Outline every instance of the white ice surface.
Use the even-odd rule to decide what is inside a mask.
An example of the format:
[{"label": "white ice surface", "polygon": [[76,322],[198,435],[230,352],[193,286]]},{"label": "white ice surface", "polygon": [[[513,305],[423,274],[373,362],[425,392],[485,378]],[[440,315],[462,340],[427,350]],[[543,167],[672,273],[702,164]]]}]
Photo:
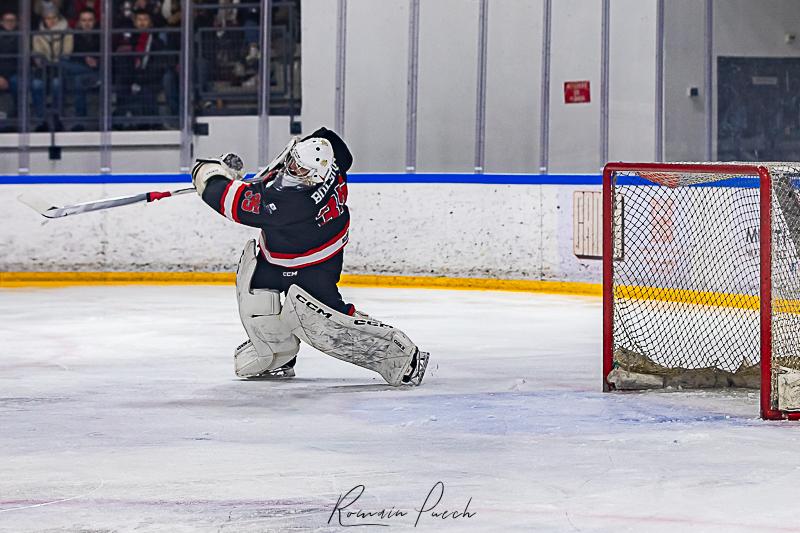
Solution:
[{"label": "white ice surface", "polygon": [[300,353],[296,380],[247,382],[234,379],[231,351],[243,338],[231,286],[119,286],[0,290],[0,531],[339,531],[337,515],[328,521],[339,496],[361,483],[366,491],[348,510],[404,510],[410,514],[383,520],[341,516],[343,524],[384,523],[391,528],[363,527],[358,531],[412,529],[420,506],[437,480],[445,484],[444,496],[436,511],[470,509],[474,517],[442,520],[423,514],[417,529],[425,531],[800,531],[796,510],[800,476],[800,423],[759,421],[755,392],[602,394],[600,390],[600,299],[516,293],[411,290],[343,289],[348,302],[406,331],[433,359],[421,388],[398,390],[385,386],[377,376],[304,347]]}]

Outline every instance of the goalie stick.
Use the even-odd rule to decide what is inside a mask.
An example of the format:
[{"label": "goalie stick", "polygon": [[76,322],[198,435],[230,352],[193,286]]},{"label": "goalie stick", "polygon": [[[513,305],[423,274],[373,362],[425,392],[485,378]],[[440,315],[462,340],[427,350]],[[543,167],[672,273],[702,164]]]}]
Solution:
[{"label": "goalie stick", "polygon": [[[24,193],[18,196],[18,200],[46,218],[59,218],[67,216],[144,202],[150,202],[195,191],[194,187],[161,192],[153,191],[127,196],[116,197],[63,206],[58,206],[34,193]],[[280,154],[254,176],[244,181],[251,182],[263,179],[268,173],[282,164],[291,149],[297,143],[297,137],[291,139],[287,145]],[[204,158],[197,161],[206,161]]]},{"label": "goalie stick", "polygon": [[153,191],[127,196],[116,197],[63,206],[58,206],[34,193],[25,193],[18,196],[18,200],[47,218],[57,218],[94,211],[101,210],[143,202],[150,202],[195,191],[194,187],[161,192]]}]

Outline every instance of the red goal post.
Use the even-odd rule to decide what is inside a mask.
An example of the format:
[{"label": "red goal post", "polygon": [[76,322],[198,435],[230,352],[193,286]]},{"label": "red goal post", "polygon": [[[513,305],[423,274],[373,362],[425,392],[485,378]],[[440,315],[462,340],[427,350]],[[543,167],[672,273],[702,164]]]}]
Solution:
[{"label": "red goal post", "polygon": [[603,389],[691,388],[760,387],[761,417],[767,419],[800,419],[800,278],[800,193],[800,163],[608,163],[603,172]]}]

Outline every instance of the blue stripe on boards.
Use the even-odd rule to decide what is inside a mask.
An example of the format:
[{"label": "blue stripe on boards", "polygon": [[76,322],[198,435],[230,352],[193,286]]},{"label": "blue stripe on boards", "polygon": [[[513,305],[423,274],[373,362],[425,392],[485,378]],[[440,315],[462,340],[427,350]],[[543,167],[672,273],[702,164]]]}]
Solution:
[{"label": "blue stripe on boards", "polygon": [[115,184],[156,183],[177,183],[192,182],[189,174],[113,174],[109,175],[83,174],[57,175],[6,175],[0,176],[0,185],[22,185],[45,184]]},{"label": "blue stripe on boards", "polygon": [[[348,180],[353,183],[418,184],[470,184],[527,185],[601,185],[601,175],[559,174],[542,175],[538,174],[473,174],[439,173],[353,173],[348,175]],[[8,175],[0,176],[0,184],[12,185],[35,184],[102,184],[125,183],[182,183],[191,181],[189,174],[123,174],[101,175],[88,174],[80,175]]]},{"label": "blue stripe on boards", "polygon": [[348,181],[355,183],[433,184],[479,184],[502,185],[601,185],[602,179],[600,175],[582,174],[493,174],[421,173],[356,173],[348,175]]},{"label": "blue stripe on boards", "polygon": [[[495,185],[571,185],[600,186],[602,182],[602,176],[597,174],[495,174],[451,173],[352,173],[347,178],[352,183],[379,184],[472,184]],[[187,183],[191,181],[189,174],[114,174],[108,175],[82,174],[57,175],[0,175],[0,185],[73,184],[88,184]],[[720,181],[698,185],[702,187],[758,188],[758,179],[751,177],[738,177]],[[620,176],[617,180],[618,185],[656,185],[636,176]]]}]

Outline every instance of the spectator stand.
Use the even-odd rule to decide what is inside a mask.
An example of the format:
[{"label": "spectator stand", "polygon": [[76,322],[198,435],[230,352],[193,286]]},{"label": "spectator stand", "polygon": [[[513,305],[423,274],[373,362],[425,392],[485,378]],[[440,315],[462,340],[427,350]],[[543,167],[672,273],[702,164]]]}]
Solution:
[{"label": "spectator stand", "polygon": [[[0,140],[0,150],[18,152],[20,173],[28,172],[28,151],[41,148],[41,138],[31,144],[31,134],[46,132],[59,139],[72,132],[97,132],[100,137],[77,137],[66,144],[77,149],[99,149],[104,155],[101,171],[110,167],[111,131],[169,130],[181,133],[182,160],[190,158],[190,146],[196,116],[257,115],[262,123],[268,116],[283,115],[294,117],[301,111],[300,60],[300,0],[221,1],[192,2],[185,0],[0,0],[0,15],[8,15],[0,28],[0,134],[15,134],[15,139]],[[266,43],[270,43],[268,57],[261,56]],[[269,92],[259,89],[269,83]],[[183,17],[188,5],[189,18]]]}]

